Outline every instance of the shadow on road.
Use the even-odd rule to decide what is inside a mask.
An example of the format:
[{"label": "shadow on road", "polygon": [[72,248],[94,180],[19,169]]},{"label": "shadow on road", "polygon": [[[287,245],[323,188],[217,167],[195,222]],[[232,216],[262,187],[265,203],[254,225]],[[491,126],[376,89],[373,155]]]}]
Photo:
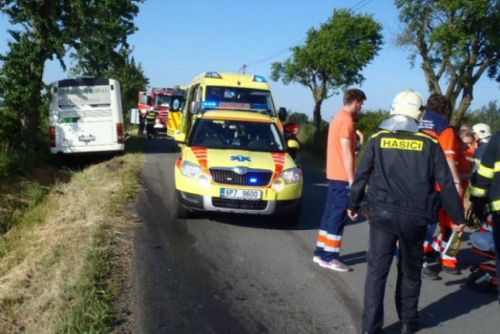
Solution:
[{"label": "shadow on road", "polygon": [[[471,290],[464,286],[462,288],[453,293],[447,295],[420,310],[421,318],[421,325],[422,329],[435,327],[449,320],[452,320],[468,313],[483,306],[497,301],[496,293],[478,293]],[[397,333],[400,327],[399,321],[385,328],[387,333]],[[465,283],[466,279],[465,277],[455,284],[460,284]],[[478,324],[478,328],[480,328],[480,324]]]},{"label": "shadow on road", "polygon": [[285,230],[305,230],[316,229],[317,227],[308,226],[304,218],[304,214],[301,212],[301,222],[295,226],[290,226],[274,217],[251,215],[216,213],[198,213],[192,218],[208,219],[214,222],[231,225],[256,229]]},{"label": "shadow on road", "polygon": [[[459,290],[444,296],[440,299],[420,309],[421,321],[421,325],[422,329],[437,327],[448,321],[455,319],[468,314],[486,305],[497,302],[497,290],[493,288],[483,293],[472,290],[465,285],[469,275],[468,267],[481,263],[481,257],[475,254],[466,247],[459,252],[458,257],[459,268],[462,270],[462,275],[454,280],[446,280],[442,285],[449,286],[460,286]],[[400,323],[396,322],[385,328],[387,333],[397,333],[400,327]]]},{"label": "shadow on road", "polygon": [[359,251],[361,252],[357,252],[348,254],[344,254],[340,256],[341,260],[346,264],[350,266],[354,266],[354,265],[362,263],[366,263],[367,259],[367,252],[365,251]]},{"label": "shadow on road", "polygon": [[145,148],[144,152],[147,154],[173,153],[181,152],[177,144],[172,138],[166,137],[159,137],[155,138],[149,139],[141,138],[138,139],[145,142]]}]

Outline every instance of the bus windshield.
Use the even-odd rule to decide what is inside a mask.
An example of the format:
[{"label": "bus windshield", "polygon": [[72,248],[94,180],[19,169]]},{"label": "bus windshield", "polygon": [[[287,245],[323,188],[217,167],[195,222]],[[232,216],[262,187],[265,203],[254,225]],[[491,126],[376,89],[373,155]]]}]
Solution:
[{"label": "bus windshield", "polygon": [[285,147],[279,131],[274,123],[270,123],[243,121],[224,120],[199,119],[196,123],[192,133],[190,146],[225,149],[241,149],[253,151],[272,152],[283,152]]},{"label": "bus windshield", "polygon": [[263,111],[274,117],[276,114],[271,94],[271,92],[267,90],[263,90],[247,88],[213,86],[212,86],[206,86],[205,100],[202,104],[203,109],[221,109]]}]

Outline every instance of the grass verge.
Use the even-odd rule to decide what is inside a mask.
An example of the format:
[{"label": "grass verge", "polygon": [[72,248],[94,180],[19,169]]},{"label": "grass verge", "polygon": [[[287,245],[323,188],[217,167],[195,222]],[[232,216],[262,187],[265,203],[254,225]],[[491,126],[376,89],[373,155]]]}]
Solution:
[{"label": "grass verge", "polygon": [[140,153],[132,153],[92,166],[73,174],[70,182],[55,184],[41,201],[28,210],[10,230],[0,238],[0,249],[3,255],[0,259],[0,333],[108,333],[112,327],[115,315],[112,304],[120,290],[120,279],[115,276],[127,263],[121,253],[127,246],[120,236],[132,227],[135,220],[133,214],[125,210],[127,203],[134,199],[138,189],[138,175],[142,167],[144,155]]}]

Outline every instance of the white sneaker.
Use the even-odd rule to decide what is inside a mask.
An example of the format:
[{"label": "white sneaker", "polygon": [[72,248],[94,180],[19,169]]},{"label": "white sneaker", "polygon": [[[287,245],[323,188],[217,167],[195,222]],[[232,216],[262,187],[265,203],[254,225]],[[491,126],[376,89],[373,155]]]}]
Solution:
[{"label": "white sneaker", "polygon": [[351,271],[351,268],[339,260],[338,259],[334,259],[328,262],[321,260],[319,263],[320,266],[324,268],[330,269],[336,271],[342,272],[346,272]]},{"label": "white sneaker", "polygon": [[313,262],[319,264],[323,261],[322,260],[320,256],[313,256]]}]

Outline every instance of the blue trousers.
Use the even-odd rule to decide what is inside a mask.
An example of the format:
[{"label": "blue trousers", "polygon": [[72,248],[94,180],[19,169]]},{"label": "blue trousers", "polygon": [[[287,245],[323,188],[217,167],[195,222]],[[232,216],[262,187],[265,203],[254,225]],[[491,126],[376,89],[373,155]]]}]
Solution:
[{"label": "blue trousers", "polygon": [[348,191],[349,185],[346,181],[328,180],[328,191],[324,211],[321,222],[314,254],[316,256],[320,256],[323,261],[330,261],[338,257],[339,255],[342,244],[342,237],[345,224],[347,223],[349,219],[347,215],[348,201]]}]

